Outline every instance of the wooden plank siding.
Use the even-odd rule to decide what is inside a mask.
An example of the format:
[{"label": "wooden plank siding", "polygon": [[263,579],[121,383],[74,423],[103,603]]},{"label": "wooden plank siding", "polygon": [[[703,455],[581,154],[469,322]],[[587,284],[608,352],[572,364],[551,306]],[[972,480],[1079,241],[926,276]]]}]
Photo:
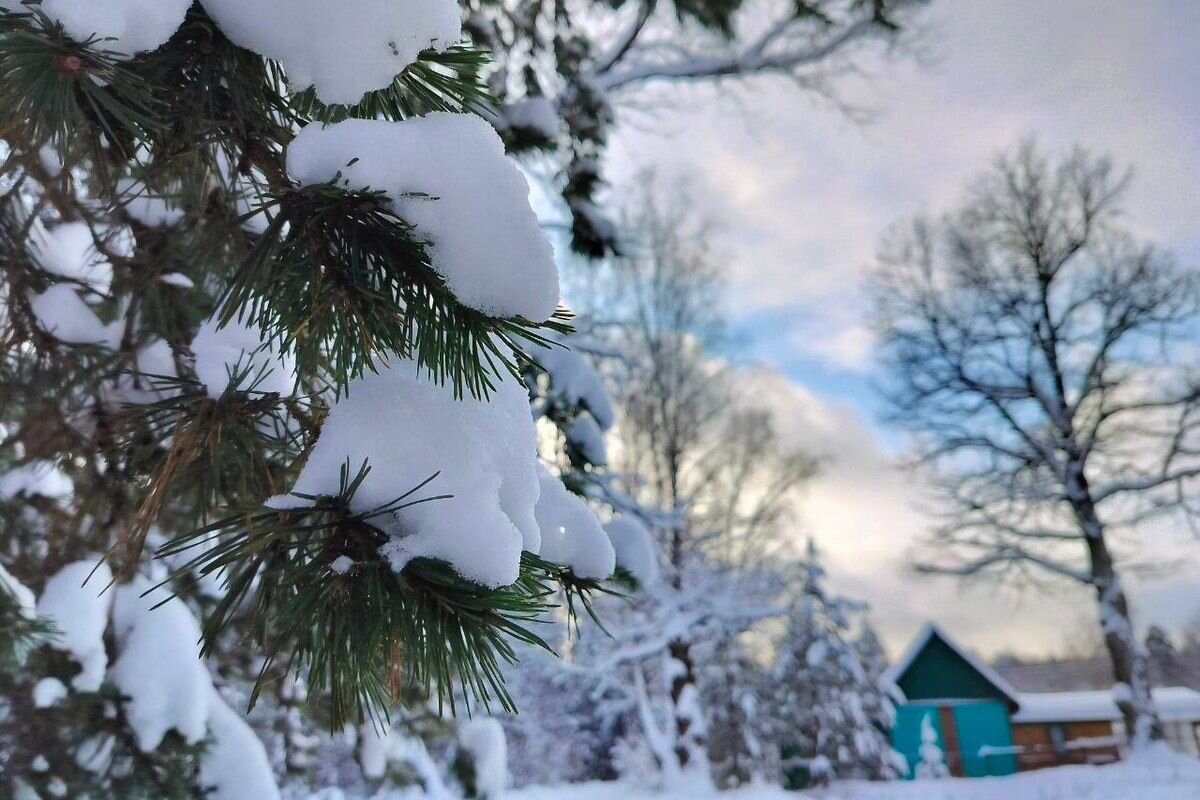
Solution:
[{"label": "wooden plank siding", "polygon": [[943,751],[947,766],[952,776],[957,777],[964,777],[963,761],[956,724],[954,719],[953,708],[948,705],[939,705],[938,710],[938,721],[942,736],[943,744]]},{"label": "wooden plank siding", "polygon": [[[1070,764],[1085,764],[1108,763],[1119,759],[1118,738],[1110,721],[1078,721],[1058,723],[1013,723],[1011,727],[1014,746],[1020,749],[1017,755],[1018,767],[1023,771]],[[1056,736],[1053,728],[1058,728],[1062,736]]]}]

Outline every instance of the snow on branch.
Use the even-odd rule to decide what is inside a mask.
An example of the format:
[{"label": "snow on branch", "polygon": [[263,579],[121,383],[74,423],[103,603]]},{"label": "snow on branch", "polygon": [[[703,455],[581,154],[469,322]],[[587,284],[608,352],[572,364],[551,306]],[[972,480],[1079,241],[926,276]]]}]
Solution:
[{"label": "snow on branch", "polygon": [[[612,92],[655,81],[701,80],[770,73],[787,75],[807,85],[815,83],[815,77],[800,74],[806,68],[825,64],[851,50],[854,45],[873,38],[885,38],[895,33],[895,27],[878,17],[869,7],[855,9],[846,19],[834,20],[807,13],[790,5],[757,35],[744,42],[736,41],[722,53],[710,43],[687,45],[672,39],[646,38],[655,27],[651,23],[657,4],[643,1],[631,23],[619,36],[609,52],[598,60],[590,82],[599,90]],[[922,0],[902,0],[894,5],[893,16],[921,4]]]}]

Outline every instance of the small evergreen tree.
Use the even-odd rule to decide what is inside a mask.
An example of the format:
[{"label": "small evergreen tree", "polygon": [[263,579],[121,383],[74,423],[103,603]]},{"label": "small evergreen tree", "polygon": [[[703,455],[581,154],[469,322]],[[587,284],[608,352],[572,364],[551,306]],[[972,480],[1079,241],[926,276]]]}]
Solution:
[{"label": "small evergreen tree", "polygon": [[786,782],[794,786],[825,785],[835,779],[861,779],[886,780],[899,776],[897,758],[890,745],[885,719],[890,707],[875,677],[865,669],[853,636],[851,616],[862,611],[861,605],[829,593],[814,543],[809,541],[806,560],[801,566],[801,594],[790,616],[776,667],[777,693],[777,723],[784,748]]},{"label": "small evergreen tree", "polygon": [[771,676],[767,668],[748,656],[743,645],[736,638],[716,646],[712,655],[704,658],[701,679],[709,721],[708,753],[714,782],[719,789],[731,789],[755,783],[765,783],[779,775],[779,752],[772,742]]},{"label": "small evergreen tree", "polygon": [[945,761],[944,753],[938,741],[938,735],[933,720],[933,713],[929,712],[922,719],[920,729],[921,742],[919,749],[919,759],[914,769],[915,776],[920,779],[941,779],[949,776],[949,771]]}]

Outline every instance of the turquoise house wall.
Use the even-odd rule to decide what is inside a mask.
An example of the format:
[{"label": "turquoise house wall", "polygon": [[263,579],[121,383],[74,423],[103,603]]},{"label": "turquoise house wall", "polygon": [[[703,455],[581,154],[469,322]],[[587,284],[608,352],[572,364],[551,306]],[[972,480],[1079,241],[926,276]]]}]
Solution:
[{"label": "turquoise house wall", "polygon": [[[1017,761],[1012,749],[1010,707],[1012,699],[937,634],[929,637],[922,649],[895,680],[908,702],[899,705],[892,731],[892,746],[908,760],[910,778],[919,759],[921,723],[926,716],[931,716],[940,747],[949,755],[956,773],[969,777],[1012,774],[1017,771]],[[948,707],[953,729],[944,731],[939,707]]]}]

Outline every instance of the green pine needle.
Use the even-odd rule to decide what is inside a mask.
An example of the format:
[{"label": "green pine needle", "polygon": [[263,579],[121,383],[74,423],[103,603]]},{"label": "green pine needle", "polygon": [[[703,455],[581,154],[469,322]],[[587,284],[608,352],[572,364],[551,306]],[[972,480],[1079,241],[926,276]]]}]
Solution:
[{"label": "green pine needle", "polygon": [[332,382],[340,389],[393,354],[411,357],[438,383],[452,383],[456,396],[486,397],[505,373],[520,377],[515,352],[521,342],[545,344],[540,328],[567,331],[561,315],[542,325],[519,318],[495,318],[460,304],[430,264],[425,243],[416,236],[413,228],[391,210],[386,194],[368,189],[348,190],[329,183],[293,189],[275,198],[273,221],[228,287],[221,303],[221,323],[240,318],[283,340],[295,352],[301,372],[312,375],[319,366],[328,364]]},{"label": "green pine needle", "polygon": [[470,112],[497,105],[484,83],[483,72],[489,62],[489,54],[485,51],[467,46],[453,46],[442,52],[429,49],[421,52],[415,61],[395,78],[392,85],[385,89],[367,93],[360,102],[353,106],[321,104],[311,88],[292,97],[293,105],[301,116],[325,122],[334,122],[349,118],[401,120],[435,111]]},{"label": "green pine needle", "polygon": [[138,143],[162,126],[166,108],[155,99],[150,84],[133,72],[124,60],[104,49],[104,40],[94,37],[84,42],[74,42],[65,33],[61,25],[40,12],[20,13],[0,11],[0,106],[6,110],[6,125],[17,126],[19,140],[39,144],[53,141],[63,150],[71,149],[79,137],[88,137],[86,149],[99,156],[107,143],[128,158]]},{"label": "green pine needle", "polygon": [[[332,704],[332,728],[384,714],[403,687],[419,687],[457,714],[454,686],[459,685],[468,711],[473,703],[516,710],[504,684],[501,666],[517,659],[514,642],[550,649],[530,628],[547,609],[558,569],[526,553],[516,584],[492,589],[464,579],[445,563],[429,559],[414,559],[398,574],[377,551],[389,536],[373,521],[414,504],[442,500],[445,496],[419,496],[436,475],[387,505],[367,513],[350,513],[350,502],[369,469],[364,463],[352,479],[348,464],[343,466],[340,493],[337,497],[296,495],[312,506],[293,510],[258,510],[228,517],[177,539],[159,551],[158,557],[176,556],[197,547],[202,550],[180,569],[175,579],[214,574],[224,576],[226,593],[204,625],[204,653],[208,652],[237,615],[245,597],[257,586],[252,605],[254,634],[267,655],[251,700],[252,705],[277,662],[287,670],[304,670],[311,685],[327,688]],[[330,565],[345,555],[353,565],[340,575]]]}]

